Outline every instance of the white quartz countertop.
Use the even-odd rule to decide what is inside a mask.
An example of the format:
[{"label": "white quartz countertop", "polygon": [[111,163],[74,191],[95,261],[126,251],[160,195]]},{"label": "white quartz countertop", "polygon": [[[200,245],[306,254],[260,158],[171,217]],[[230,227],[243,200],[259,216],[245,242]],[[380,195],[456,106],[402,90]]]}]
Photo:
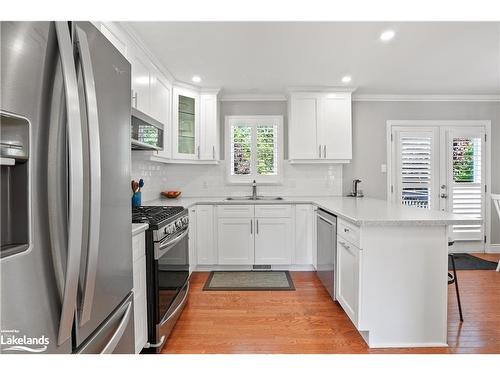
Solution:
[{"label": "white quartz countertop", "polygon": [[465,216],[440,211],[409,207],[383,200],[365,197],[361,198],[343,197],[339,196],[319,197],[296,196],[298,197],[286,197],[282,200],[260,200],[256,201],[246,200],[229,200],[225,197],[182,197],[175,199],[160,199],[146,203],[146,205],[184,206],[188,208],[196,204],[267,204],[312,204],[352,223],[358,225],[429,225],[474,224],[482,223],[480,219],[471,219]]},{"label": "white quartz countertop", "polygon": [[149,227],[150,226],[146,223],[132,223],[132,236],[134,236],[148,229]]}]

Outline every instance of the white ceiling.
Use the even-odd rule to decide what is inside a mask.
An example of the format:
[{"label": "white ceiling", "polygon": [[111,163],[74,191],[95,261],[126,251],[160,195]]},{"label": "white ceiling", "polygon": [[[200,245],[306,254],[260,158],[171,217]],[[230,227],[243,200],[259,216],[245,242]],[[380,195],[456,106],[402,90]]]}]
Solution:
[{"label": "white ceiling", "polygon": [[[190,83],[193,75],[201,75],[202,81],[199,86],[209,88],[221,87],[225,94],[269,94],[284,93],[287,87],[300,86],[343,86],[340,79],[345,75],[353,76],[349,86],[356,87],[359,94],[500,94],[500,23],[462,22],[379,23],[371,22],[129,22],[129,26],[177,80]],[[380,32],[389,28],[396,30],[396,36],[390,43],[384,44],[379,39]]]}]

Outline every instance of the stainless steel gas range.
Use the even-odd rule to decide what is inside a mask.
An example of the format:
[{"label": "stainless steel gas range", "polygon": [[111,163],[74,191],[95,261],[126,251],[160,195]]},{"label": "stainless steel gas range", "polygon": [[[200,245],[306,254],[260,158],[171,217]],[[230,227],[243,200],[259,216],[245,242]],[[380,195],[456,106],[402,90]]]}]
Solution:
[{"label": "stainless steel gas range", "polygon": [[143,352],[152,353],[159,353],[164,345],[184,307],[187,301],[189,286],[189,249],[188,245],[189,223],[188,210],[178,206],[141,206],[133,209],[132,218],[133,223],[149,223],[149,228],[146,232],[146,262],[148,333],[148,341]]}]

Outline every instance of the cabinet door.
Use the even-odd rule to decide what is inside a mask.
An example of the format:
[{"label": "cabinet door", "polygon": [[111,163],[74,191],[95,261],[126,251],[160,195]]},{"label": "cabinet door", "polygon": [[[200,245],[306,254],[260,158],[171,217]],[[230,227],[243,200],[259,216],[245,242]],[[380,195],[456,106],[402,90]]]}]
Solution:
[{"label": "cabinet door", "polygon": [[151,75],[151,116],[163,124],[166,131],[169,127],[170,121],[169,121],[171,110],[171,86],[165,78],[157,72],[157,73]]},{"label": "cabinet door", "polygon": [[218,230],[217,235],[219,264],[224,265],[250,265],[254,264],[254,218],[218,218]]},{"label": "cabinet door", "polygon": [[217,264],[214,239],[214,206],[210,205],[196,205],[196,234],[197,256],[197,263],[203,265],[210,265]]},{"label": "cabinet door", "polygon": [[351,94],[340,93],[338,94],[329,94],[323,97],[319,103],[320,111],[320,118],[318,130],[319,141],[322,145],[322,159],[329,159],[348,160],[352,159],[352,132],[351,109]]},{"label": "cabinet door", "polygon": [[151,116],[150,109],[150,72],[148,64],[140,57],[138,53],[134,53],[130,56],[132,71],[131,69],[132,81],[132,107],[133,107]]},{"label": "cabinet door", "polygon": [[309,95],[292,96],[290,103],[289,150],[289,159],[306,159],[310,160],[319,158],[319,148],[317,140],[317,126],[318,116],[317,99],[316,95]]},{"label": "cabinet door", "polygon": [[189,209],[189,273],[191,274],[196,268],[198,263],[197,258],[197,243],[196,239],[197,235],[197,223],[196,216],[197,216],[196,212],[197,210],[195,205]]},{"label": "cabinet door", "polygon": [[309,265],[313,264],[312,254],[313,256],[313,206],[301,204],[296,206],[295,211],[295,249],[294,264],[303,265]]},{"label": "cabinet door", "polygon": [[265,264],[276,265],[291,264],[292,253],[294,244],[293,239],[293,224],[291,218],[255,218],[255,264]]},{"label": "cabinet door", "polygon": [[337,242],[337,286],[336,293],[337,299],[355,326],[357,326],[358,318],[359,290],[360,250],[356,247],[348,242],[338,237]]},{"label": "cabinet door", "polygon": [[200,97],[200,160],[219,160],[219,126],[217,106],[217,96],[214,94],[202,94]]},{"label": "cabinet door", "polygon": [[181,88],[173,88],[173,123],[172,129],[173,147],[172,154],[175,159],[199,159],[200,155],[199,140],[199,99],[197,94],[193,91]]},{"label": "cabinet door", "polygon": [[134,308],[134,320],[135,342],[135,352],[138,353],[143,349],[147,341],[147,317],[146,294],[146,260],[145,255],[143,255],[133,263],[133,276]]}]

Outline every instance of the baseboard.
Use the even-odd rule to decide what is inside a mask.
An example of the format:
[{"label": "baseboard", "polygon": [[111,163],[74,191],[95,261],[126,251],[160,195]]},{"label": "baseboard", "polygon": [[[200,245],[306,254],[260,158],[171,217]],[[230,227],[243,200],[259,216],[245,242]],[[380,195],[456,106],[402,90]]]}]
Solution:
[{"label": "baseboard", "polygon": [[490,244],[489,249],[488,248],[486,252],[489,253],[500,253],[500,244]]},{"label": "baseboard", "polygon": [[[195,271],[201,272],[220,271],[230,271],[253,270],[253,267],[248,265],[197,265]],[[314,271],[313,265],[275,265],[270,268],[273,270],[278,270],[299,271]]]}]

